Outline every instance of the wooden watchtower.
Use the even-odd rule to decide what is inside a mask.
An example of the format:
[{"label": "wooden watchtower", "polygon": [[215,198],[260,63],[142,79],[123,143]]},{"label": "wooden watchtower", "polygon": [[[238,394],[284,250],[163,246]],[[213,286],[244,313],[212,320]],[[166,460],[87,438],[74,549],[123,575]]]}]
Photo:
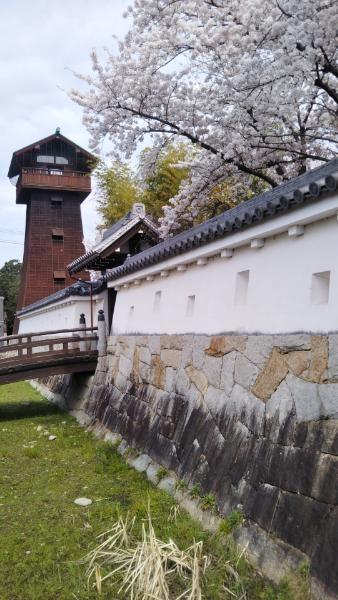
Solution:
[{"label": "wooden watchtower", "polygon": [[[24,307],[73,283],[65,266],[84,253],[81,211],[81,204],[91,191],[91,180],[90,173],[93,166],[94,156],[65,137],[57,129],[55,133],[13,153],[8,175],[16,187],[16,203],[27,205],[23,269],[17,309]],[[85,272],[78,275],[84,279],[89,279]]]}]

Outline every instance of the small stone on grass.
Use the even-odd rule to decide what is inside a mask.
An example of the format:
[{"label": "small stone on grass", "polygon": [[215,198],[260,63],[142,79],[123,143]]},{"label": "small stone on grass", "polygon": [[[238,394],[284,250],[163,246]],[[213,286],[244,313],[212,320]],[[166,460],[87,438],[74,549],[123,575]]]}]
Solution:
[{"label": "small stone on grass", "polygon": [[80,506],[84,506],[82,507],[88,506],[92,504],[92,500],[88,498],[84,497],[81,497],[74,500],[74,503]]}]

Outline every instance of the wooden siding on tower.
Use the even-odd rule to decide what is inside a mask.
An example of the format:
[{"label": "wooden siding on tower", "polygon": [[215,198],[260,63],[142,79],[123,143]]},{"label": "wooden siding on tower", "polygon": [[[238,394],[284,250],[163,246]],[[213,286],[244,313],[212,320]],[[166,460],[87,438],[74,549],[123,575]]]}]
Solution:
[{"label": "wooden siding on tower", "polygon": [[[65,266],[84,252],[80,199],[73,193],[64,193],[62,205],[56,208],[52,205],[50,191],[37,190],[31,191],[30,200],[27,207],[25,244],[23,265],[22,282],[17,308],[19,309],[53,293],[60,290],[60,283],[54,283],[54,272],[62,271],[65,275],[65,281],[62,287],[66,287],[74,283]],[[53,242],[53,230],[63,230],[63,240],[57,243]],[[78,275],[83,279],[89,279],[88,273],[83,272]]]}]

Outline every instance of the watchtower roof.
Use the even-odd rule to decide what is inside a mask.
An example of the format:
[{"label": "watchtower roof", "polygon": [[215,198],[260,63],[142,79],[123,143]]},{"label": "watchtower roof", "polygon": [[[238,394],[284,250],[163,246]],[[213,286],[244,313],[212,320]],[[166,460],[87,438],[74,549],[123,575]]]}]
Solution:
[{"label": "watchtower roof", "polygon": [[38,154],[43,154],[50,155],[57,152],[63,154],[66,152],[68,156],[73,158],[74,168],[87,172],[91,171],[95,160],[95,156],[60,133],[59,128],[53,134],[30,144],[18,150],[13,153],[8,173],[9,178],[19,175],[23,166],[28,167],[36,166],[35,159]]}]

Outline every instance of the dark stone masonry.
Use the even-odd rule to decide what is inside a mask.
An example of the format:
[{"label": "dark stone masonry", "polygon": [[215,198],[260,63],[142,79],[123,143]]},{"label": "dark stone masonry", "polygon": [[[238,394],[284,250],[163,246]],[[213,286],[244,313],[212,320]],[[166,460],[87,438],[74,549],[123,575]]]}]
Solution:
[{"label": "dark stone masonry", "polygon": [[238,542],[246,545],[256,563],[272,577],[283,570],[284,563],[294,567],[306,559],[310,564],[314,598],[335,598],[338,592],[337,546],[338,534],[337,481],[338,425],[338,335],[321,336],[295,335],[208,336],[178,335],[109,337],[108,356],[100,358],[96,373],[87,389],[73,393],[80,380],[56,377],[47,381],[48,388],[68,398],[68,407],[73,408],[75,395],[79,398],[77,406],[111,431],[120,433],[126,441],[175,473],[190,484],[199,482],[204,493],[214,493],[221,515],[241,508],[247,519],[246,523],[237,533]]}]

